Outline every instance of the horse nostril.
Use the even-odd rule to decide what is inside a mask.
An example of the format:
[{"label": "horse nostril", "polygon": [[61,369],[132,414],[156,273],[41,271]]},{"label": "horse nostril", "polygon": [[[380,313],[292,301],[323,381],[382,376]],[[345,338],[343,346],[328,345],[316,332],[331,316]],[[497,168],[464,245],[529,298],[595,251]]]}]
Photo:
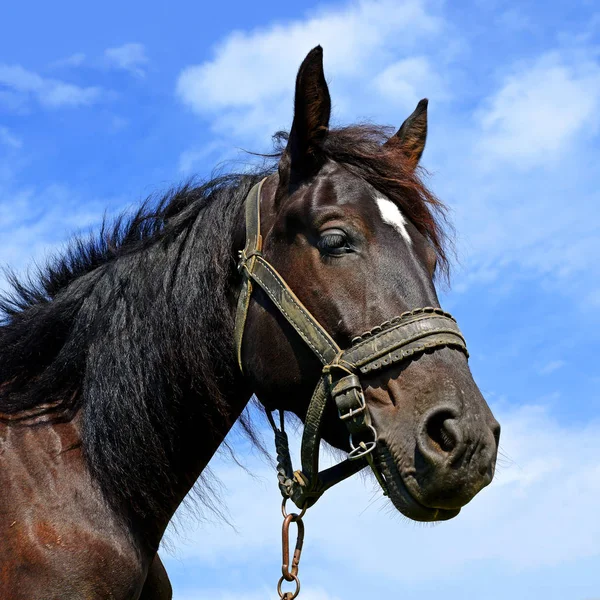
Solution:
[{"label": "horse nostril", "polygon": [[459,442],[458,433],[455,422],[456,418],[455,411],[448,409],[440,409],[431,414],[427,419],[425,425],[425,432],[428,437],[428,445],[434,450],[439,453],[448,453],[452,452]]}]

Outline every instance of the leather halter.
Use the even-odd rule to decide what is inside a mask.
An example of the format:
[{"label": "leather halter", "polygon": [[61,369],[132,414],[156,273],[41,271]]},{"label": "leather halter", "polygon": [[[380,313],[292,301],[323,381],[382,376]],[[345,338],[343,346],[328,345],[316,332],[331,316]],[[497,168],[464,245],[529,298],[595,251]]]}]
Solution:
[{"label": "leather halter", "polygon": [[[281,430],[276,427],[271,414],[267,413],[276,436],[279,486],[284,499],[290,498],[301,509],[312,505],[331,486],[370,465],[386,494],[386,482],[372,456],[377,444],[377,433],[372,424],[359,376],[374,372],[436,348],[451,347],[460,350],[468,357],[465,341],[453,317],[439,308],[427,307],[406,312],[353,339],[350,347],[343,351],[288,286],[283,278],[263,256],[260,217],[261,191],[264,179],[251,188],[245,201],[246,221],[246,246],[240,253],[239,270],[244,279],[238,302],[234,335],[238,362],[243,373],[242,348],[244,331],[254,284],[260,287],[323,364],[322,375],[310,401],[305,421],[301,449],[302,471],[293,471],[281,415]],[[321,438],[321,424],[329,397],[335,401],[340,418],[346,425],[350,435],[351,451],[345,461],[319,473],[319,450]]]}]

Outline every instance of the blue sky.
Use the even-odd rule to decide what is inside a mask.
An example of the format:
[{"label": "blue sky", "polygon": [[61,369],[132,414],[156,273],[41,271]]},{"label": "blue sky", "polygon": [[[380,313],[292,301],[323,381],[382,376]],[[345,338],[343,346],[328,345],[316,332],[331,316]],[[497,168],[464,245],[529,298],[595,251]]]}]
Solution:
[{"label": "blue sky", "polygon": [[[368,480],[355,479],[330,492],[306,518],[307,542],[302,564],[303,600],[349,600],[389,596],[405,598],[587,600],[600,600],[600,520],[596,503],[600,493],[600,372],[598,368],[600,288],[600,174],[600,13],[593,2],[465,2],[368,0],[352,2],[119,3],[109,0],[97,5],[79,2],[11,3],[0,22],[0,263],[22,270],[60,247],[72,232],[96,226],[105,212],[114,213],[195,174],[204,176],[224,160],[233,168],[247,159],[238,149],[268,150],[271,132],[290,126],[294,72],[310,47],[322,43],[337,124],[366,119],[398,126],[422,96],[430,98],[430,133],[423,163],[431,172],[430,185],[451,207],[459,255],[451,288],[442,294],[444,307],[456,314],[470,344],[472,371],[503,426],[502,457],[496,479],[453,521],[432,527],[417,526],[393,514]],[[251,478],[223,454],[210,466],[222,481],[233,527],[209,518],[199,523],[183,510],[164,555],[179,600],[251,600],[273,596],[280,561],[278,495],[271,469],[234,433],[232,440],[242,461],[259,476]]]}]

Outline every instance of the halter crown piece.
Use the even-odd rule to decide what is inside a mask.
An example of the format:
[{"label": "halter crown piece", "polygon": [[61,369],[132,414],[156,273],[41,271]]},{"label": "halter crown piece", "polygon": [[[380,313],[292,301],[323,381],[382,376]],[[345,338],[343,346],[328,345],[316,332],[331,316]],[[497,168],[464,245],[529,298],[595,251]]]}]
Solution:
[{"label": "halter crown piece", "polygon": [[[246,217],[246,246],[240,253],[239,270],[244,279],[238,302],[234,336],[239,366],[243,372],[242,355],[243,335],[254,284],[261,288],[323,364],[322,375],[312,396],[305,420],[301,449],[302,470],[293,471],[287,439],[281,413],[281,429],[276,426],[271,414],[267,413],[274,431],[278,458],[278,473],[279,487],[285,501],[289,497],[301,510],[312,506],[328,488],[370,465],[383,489],[387,495],[386,482],[373,456],[377,443],[377,433],[371,422],[360,377],[435,349],[445,347],[455,348],[468,355],[465,341],[453,317],[439,308],[428,307],[415,309],[392,319],[353,339],[350,347],[342,350],[293,292],[282,277],[262,255],[262,240],[260,224],[260,208],[263,179],[251,189],[245,201]],[[321,425],[326,405],[330,398],[335,402],[340,419],[345,423],[349,433],[351,450],[346,460],[319,473],[319,450],[321,438]]]}]

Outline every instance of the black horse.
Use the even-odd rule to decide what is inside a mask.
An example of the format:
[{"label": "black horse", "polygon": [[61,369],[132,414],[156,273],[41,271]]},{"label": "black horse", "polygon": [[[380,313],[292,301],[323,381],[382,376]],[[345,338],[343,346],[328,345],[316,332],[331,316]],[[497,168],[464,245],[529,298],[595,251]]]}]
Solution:
[{"label": "black horse", "polygon": [[[339,348],[351,347],[356,336],[408,310],[439,306],[433,282],[434,274],[447,272],[442,204],[422,185],[418,167],[427,132],[427,101],[423,101],[390,139],[382,128],[361,125],[329,130],[330,98],[323,72],[321,47],[310,51],[297,74],[294,121],[276,166],[261,173],[222,176],[197,187],[185,186],[166,195],[157,207],[143,206],[131,220],[119,220],[95,239],[77,241],[33,282],[12,281],[14,291],[3,299],[0,329],[0,597],[14,600],[171,598],[170,585],[156,553],[166,525],[255,392],[268,410],[290,411],[305,420],[311,395],[323,371],[318,359],[263,288],[256,285],[247,308],[239,369],[234,338],[236,307],[245,278],[238,268],[238,254],[246,242],[245,200],[257,182],[265,178],[260,195],[262,256],[273,265]],[[395,506],[409,518],[426,521],[452,518],[493,476],[500,429],[471,376],[463,347],[442,344],[423,348],[359,378],[377,443],[371,456]],[[325,403],[318,435],[340,450],[350,450],[347,431],[333,402]]]}]

